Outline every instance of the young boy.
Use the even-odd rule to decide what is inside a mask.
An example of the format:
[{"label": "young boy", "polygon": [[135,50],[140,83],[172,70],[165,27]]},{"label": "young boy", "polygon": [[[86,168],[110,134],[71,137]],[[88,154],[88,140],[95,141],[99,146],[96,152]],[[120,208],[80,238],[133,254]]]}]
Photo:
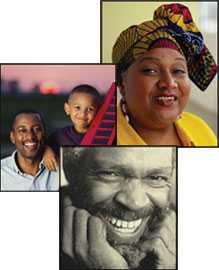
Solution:
[{"label": "young boy", "polygon": [[83,138],[85,134],[88,130],[98,110],[100,105],[100,95],[98,91],[93,87],[86,84],[82,84],[74,87],[69,96],[68,101],[64,103],[64,108],[66,115],[70,117],[72,123],[73,124],[59,129],[49,136],[47,145],[45,153],[43,157],[44,163],[49,170],[53,170],[57,167],[57,163],[56,159],[59,155],[59,149],[60,145],[79,145]]}]

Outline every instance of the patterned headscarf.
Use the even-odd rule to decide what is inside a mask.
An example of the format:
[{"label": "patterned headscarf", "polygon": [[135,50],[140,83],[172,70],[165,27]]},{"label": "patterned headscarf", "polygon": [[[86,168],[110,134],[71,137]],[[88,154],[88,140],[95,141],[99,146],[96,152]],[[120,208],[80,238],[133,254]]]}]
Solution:
[{"label": "patterned headscarf", "polygon": [[[188,8],[181,4],[164,4],[155,10],[153,20],[144,22],[138,25],[131,26],[120,34],[113,48],[112,60],[117,66],[117,75],[124,71],[140,56],[146,51],[158,46],[154,46],[155,43],[160,43],[159,47],[162,47],[162,43],[161,40],[167,40],[163,44],[168,44],[172,43],[174,48],[179,50],[179,52],[185,56],[187,62],[189,77],[203,92],[205,90],[213,79],[217,72],[217,67],[212,55],[204,43],[203,37],[193,20],[190,12]],[[169,47],[169,45],[163,45],[165,47]]]}]

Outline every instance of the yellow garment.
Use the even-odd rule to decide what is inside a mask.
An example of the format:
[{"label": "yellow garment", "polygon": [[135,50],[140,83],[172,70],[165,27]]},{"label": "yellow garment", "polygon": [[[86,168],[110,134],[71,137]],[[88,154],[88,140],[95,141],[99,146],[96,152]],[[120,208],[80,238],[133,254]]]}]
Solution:
[{"label": "yellow garment", "polygon": [[[214,133],[204,121],[200,118],[192,114],[187,112],[183,112],[180,117],[175,123],[176,130],[178,135],[184,146],[217,146],[217,139]],[[136,131],[132,127],[127,121],[124,116],[119,105],[118,104],[117,111],[117,144],[120,145],[146,145],[146,144]]]}]

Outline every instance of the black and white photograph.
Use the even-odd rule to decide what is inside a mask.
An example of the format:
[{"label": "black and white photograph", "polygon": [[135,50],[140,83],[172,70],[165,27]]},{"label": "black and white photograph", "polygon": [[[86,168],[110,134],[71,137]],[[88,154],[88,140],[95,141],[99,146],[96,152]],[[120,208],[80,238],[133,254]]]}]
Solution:
[{"label": "black and white photograph", "polygon": [[77,147],[62,147],[63,175],[65,179],[61,191],[61,269],[176,269],[176,149],[172,147],[112,147],[108,148],[104,147],[81,148]]}]

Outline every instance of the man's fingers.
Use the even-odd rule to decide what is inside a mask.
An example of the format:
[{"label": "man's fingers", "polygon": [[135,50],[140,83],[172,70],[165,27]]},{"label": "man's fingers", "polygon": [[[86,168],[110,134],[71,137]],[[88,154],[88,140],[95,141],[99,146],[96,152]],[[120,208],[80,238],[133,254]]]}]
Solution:
[{"label": "man's fingers", "polygon": [[97,217],[91,215],[88,221],[88,237],[89,245],[95,245],[101,241],[106,241],[106,230],[105,225],[101,219]]},{"label": "man's fingers", "polygon": [[158,230],[156,230],[150,234],[148,240],[158,239],[158,238],[162,241],[166,247],[171,253],[175,253],[176,251],[176,216],[174,211],[169,211],[161,225]]},{"label": "man's fingers", "polygon": [[142,250],[149,251],[150,251],[154,250],[159,257],[159,265],[158,269],[175,269],[176,259],[176,255],[175,257],[176,251],[176,216],[174,211],[169,211],[161,225],[161,226],[157,232],[157,230],[151,234],[148,240],[144,242],[142,246]]},{"label": "man's fingers", "polygon": [[175,269],[176,261],[175,251],[174,253],[173,253],[169,251],[164,243],[161,238],[155,238],[146,241],[142,244],[141,249],[142,251],[147,252],[151,251],[155,252],[158,256],[159,260],[159,265],[157,269]]},{"label": "man's fingers", "polygon": [[174,252],[174,254],[168,250],[166,246],[162,240],[161,239],[157,239],[153,244],[154,245],[154,249],[159,255],[159,265],[158,269],[175,269],[176,261],[176,257]]},{"label": "man's fingers", "polygon": [[46,157],[48,158],[44,158],[44,164],[47,169],[51,171],[57,171],[59,166],[58,167],[58,163],[55,157],[50,158]]},{"label": "man's fingers", "polygon": [[73,234],[73,218],[75,210],[76,209],[72,207],[68,207],[64,209],[63,224],[63,251],[72,258],[74,258],[73,249],[73,241],[74,243]]},{"label": "man's fingers", "polygon": [[86,258],[87,254],[88,247],[87,232],[87,227],[88,219],[90,215],[86,210],[81,209],[77,209],[74,214],[73,228],[74,240],[74,250],[75,256],[79,258]]},{"label": "man's fingers", "polygon": [[175,253],[176,251],[176,216],[174,211],[170,211],[170,212],[166,217],[160,230],[158,234],[163,242],[164,242],[164,244],[170,252]]},{"label": "man's fingers", "polygon": [[49,162],[44,160],[43,162],[44,162],[45,167],[49,170],[50,170],[50,166]]},{"label": "man's fingers", "polygon": [[78,209],[72,206],[71,205],[71,201],[69,197],[65,195],[64,201],[63,199],[65,207],[63,209],[64,213],[63,220],[64,224],[63,225],[63,251],[73,259],[77,258],[82,259],[80,258],[86,257],[87,247],[87,222],[89,215],[89,214],[86,210]]},{"label": "man's fingers", "polygon": [[76,208],[72,205],[72,201],[70,195],[68,194],[64,196],[63,201],[63,207],[65,208],[69,206],[70,206],[76,210]]},{"label": "man's fingers", "polygon": [[[175,253],[176,251],[176,243],[175,232],[174,232],[168,227],[163,227],[160,233],[160,238],[163,242],[166,247],[170,252]],[[175,228],[174,229],[175,231]]]},{"label": "man's fingers", "polygon": [[110,246],[106,239],[106,230],[105,225],[100,218],[91,215],[85,210],[81,209],[77,209],[69,205],[71,199],[67,196],[64,200],[65,207],[64,208],[64,226],[63,247],[63,251],[76,261],[86,266],[90,269],[128,269],[128,266],[124,258],[115,250]]},{"label": "man's fingers", "polygon": [[50,160],[46,162],[44,162],[44,163],[47,169],[51,171],[57,170],[56,169],[54,163]]},{"label": "man's fingers", "polygon": [[50,166],[51,170],[56,171],[57,169],[57,164],[55,160],[54,159],[50,161]]},{"label": "man's fingers", "polygon": [[53,166],[55,171],[58,170],[58,163],[56,159],[55,158],[52,160]]},{"label": "man's fingers", "polygon": [[127,263],[123,257],[109,244],[106,238],[106,226],[104,222],[99,218],[94,216],[91,216],[88,221],[88,256],[90,264],[91,267],[97,269],[128,269],[128,267]]}]

